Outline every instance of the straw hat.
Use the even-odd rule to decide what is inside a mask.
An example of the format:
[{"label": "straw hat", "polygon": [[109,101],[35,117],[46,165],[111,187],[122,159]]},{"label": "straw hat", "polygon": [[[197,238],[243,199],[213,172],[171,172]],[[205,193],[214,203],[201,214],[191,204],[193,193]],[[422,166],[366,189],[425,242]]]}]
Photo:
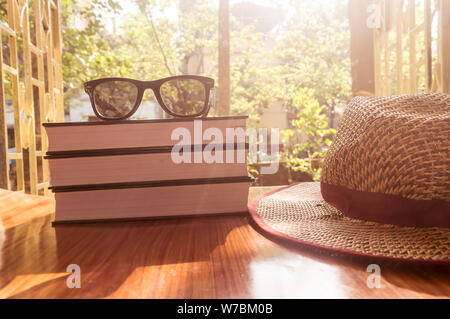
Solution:
[{"label": "straw hat", "polygon": [[278,237],[305,245],[346,253],[412,262],[422,262],[450,264],[450,94],[430,94],[383,97],[356,97],[349,104],[340,121],[337,134],[323,162],[321,183],[305,182],[281,188],[253,200],[249,205],[250,214],[258,226],[265,231]]}]

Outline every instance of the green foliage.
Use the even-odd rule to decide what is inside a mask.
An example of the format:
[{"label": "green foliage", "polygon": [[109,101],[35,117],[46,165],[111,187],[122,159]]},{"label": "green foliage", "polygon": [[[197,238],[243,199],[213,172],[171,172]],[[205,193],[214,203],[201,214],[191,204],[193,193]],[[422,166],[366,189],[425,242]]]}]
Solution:
[{"label": "green foliage", "polygon": [[295,9],[290,20],[286,22],[276,47],[275,54],[280,62],[276,73],[281,74],[286,84],[280,88],[288,111],[294,112],[295,117],[290,124],[292,128],[281,132],[283,148],[281,160],[290,171],[308,173],[314,181],[320,180],[321,170],[321,163],[336,131],[331,127],[335,125],[336,115],[336,109],[344,105],[351,91],[350,61],[349,54],[350,44],[347,17],[345,13],[346,7],[343,1],[302,1],[298,0],[291,3]]},{"label": "green foliage", "polygon": [[[263,32],[257,29],[257,25],[231,17],[231,103],[231,114],[249,114],[249,127],[258,127],[261,114],[274,102],[282,101],[287,111],[295,112],[296,117],[284,133],[285,152],[282,158],[291,170],[308,172],[316,181],[320,175],[320,161],[327,149],[334,131],[328,127],[334,126],[335,110],[344,104],[350,93],[349,29],[347,19],[345,0],[328,1],[322,0],[291,0],[286,6],[285,18],[272,30]],[[129,3],[138,9],[122,11],[117,0],[91,0],[88,7],[76,8],[77,0],[63,0],[63,18],[65,101],[67,108],[72,98],[85,80],[107,76],[126,76],[149,80],[176,74],[187,74],[187,63],[194,63],[195,73],[213,77],[217,80],[218,66],[218,4],[208,0],[133,0]],[[103,14],[115,12],[120,16],[120,31],[110,35],[105,29]],[[86,27],[78,30],[73,22],[73,16],[78,16],[87,23]],[[173,18],[174,8],[177,12],[176,19]]]},{"label": "green foliage", "polygon": [[[78,1],[74,0],[62,0],[62,17],[63,25],[62,29],[63,43],[63,70],[64,86],[65,108],[69,108],[72,97],[81,91],[83,82],[94,78],[112,76],[125,76],[129,75],[131,60],[125,56],[116,54],[108,41],[108,36],[105,30],[103,19],[104,12],[114,12],[121,9],[117,2],[113,0],[91,0],[87,6],[81,6],[77,5]],[[77,21],[82,23],[84,25],[77,25]]]},{"label": "green foliage", "polygon": [[281,130],[283,149],[281,158],[288,168],[295,172],[299,171],[308,173],[315,181],[320,180],[321,169],[320,165],[331,143],[332,138],[336,132],[334,128],[329,128],[327,118],[323,112],[327,106],[321,105],[315,97],[315,93],[312,89],[306,88],[301,88],[293,92],[292,107],[296,112],[296,118],[290,122],[294,129]]}]

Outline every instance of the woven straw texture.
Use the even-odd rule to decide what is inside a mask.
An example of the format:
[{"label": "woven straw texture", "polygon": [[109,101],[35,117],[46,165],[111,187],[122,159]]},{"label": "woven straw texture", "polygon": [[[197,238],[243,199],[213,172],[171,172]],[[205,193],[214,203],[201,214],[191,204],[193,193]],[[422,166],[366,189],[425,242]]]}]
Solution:
[{"label": "woven straw texture", "polygon": [[329,184],[343,186],[353,190],[399,195],[406,198],[422,200],[441,199],[450,200],[450,94],[432,93],[434,94],[407,95],[384,97],[355,97],[344,112],[339,124],[338,131],[323,164],[322,181]]},{"label": "woven straw texture", "polygon": [[262,198],[257,203],[255,213],[261,218],[263,222],[274,230],[295,239],[317,246],[334,249],[344,249],[350,252],[375,256],[418,261],[450,263],[450,229],[433,227],[434,228],[425,228],[403,227],[353,219],[343,216],[336,208],[324,201],[321,195],[319,183],[309,182],[294,185]]}]

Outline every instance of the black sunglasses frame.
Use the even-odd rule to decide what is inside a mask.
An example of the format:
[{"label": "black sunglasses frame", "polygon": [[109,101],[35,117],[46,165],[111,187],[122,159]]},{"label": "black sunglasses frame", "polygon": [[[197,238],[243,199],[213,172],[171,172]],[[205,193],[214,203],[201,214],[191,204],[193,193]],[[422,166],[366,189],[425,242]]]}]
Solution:
[{"label": "black sunglasses frame", "polygon": [[[114,77],[92,80],[84,83],[85,92],[89,95],[92,107],[96,116],[103,120],[123,120],[132,116],[140,106],[145,90],[152,89],[159,104],[165,112],[172,116],[182,118],[187,118],[206,117],[211,106],[210,100],[211,90],[214,89],[214,79],[207,77],[195,75],[181,75],[179,76],[173,76],[151,81],[143,81],[127,78]],[[202,111],[196,114],[188,115],[182,115],[174,113],[164,104],[160,93],[160,89],[163,83],[176,79],[192,79],[197,80],[203,84],[205,88],[205,103]],[[111,81],[121,81],[133,83],[137,87],[138,91],[135,105],[133,107],[128,114],[121,117],[113,118],[103,117],[97,110],[94,99],[94,93],[95,87],[99,84]]]}]

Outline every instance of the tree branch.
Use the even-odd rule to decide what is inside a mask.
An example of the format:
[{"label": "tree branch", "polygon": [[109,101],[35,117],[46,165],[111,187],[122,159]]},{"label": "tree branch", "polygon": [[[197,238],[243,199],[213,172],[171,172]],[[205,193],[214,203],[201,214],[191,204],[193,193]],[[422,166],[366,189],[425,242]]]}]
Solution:
[{"label": "tree branch", "polygon": [[156,29],[154,23],[151,12],[151,11],[150,7],[148,10],[148,14],[147,18],[152,28],[152,31],[154,36],[156,40],[161,54],[163,58],[164,64],[167,70],[172,77],[174,74],[171,70],[169,66],[168,61],[166,55],[162,46]]}]

